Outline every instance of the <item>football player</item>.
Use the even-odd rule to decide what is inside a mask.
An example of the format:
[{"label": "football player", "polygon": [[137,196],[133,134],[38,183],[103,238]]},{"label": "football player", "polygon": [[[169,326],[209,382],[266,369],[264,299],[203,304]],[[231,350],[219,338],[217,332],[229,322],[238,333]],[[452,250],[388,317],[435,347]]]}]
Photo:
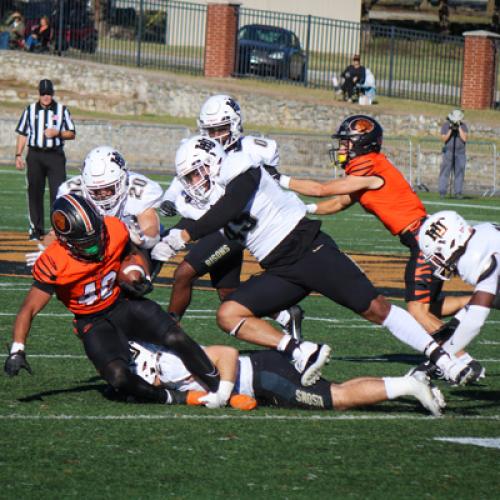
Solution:
[{"label": "football player", "polygon": [[[378,378],[368,377],[352,379],[341,384],[331,383],[322,378],[312,385],[307,387],[301,384],[299,375],[282,353],[270,350],[254,351],[241,356],[236,349],[228,346],[215,345],[206,347],[205,351],[221,374],[221,380],[223,372],[232,373],[236,393],[256,399],[260,405],[326,410],[345,410],[359,406],[365,406],[404,396],[413,396],[435,416],[440,416],[445,405],[443,396],[439,390],[430,383],[427,377],[422,377],[420,372],[411,376]],[[179,391],[204,391],[205,389],[193,376],[174,352],[153,345],[135,342],[130,342],[135,362],[132,366],[133,371],[148,382]]]},{"label": "football player", "polygon": [[[89,201],[101,215],[118,217],[127,225],[133,243],[144,250],[150,250],[160,239],[160,223],[156,208],[160,204],[163,191],[160,185],[145,176],[128,170],[125,159],[115,148],[108,146],[100,146],[90,151],[84,161],[81,174],[71,178],[59,186],[57,197],[71,193],[80,195]],[[31,267],[41,252],[34,252],[26,255],[27,264]],[[55,237],[53,233],[45,237],[43,245],[48,245]]]},{"label": "football player", "polygon": [[13,328],[13,342],[4,367],[6,373],[11,376],[17,375],[22,367],[32,373],[25,354],[25,345],[33,320],[50,300],[53,294],[74,314],[74,331],[82,341],[87,356],[104,379],[115,389],[131,395],[140,400],[169,404],[183,402],[177,393],[152,386],[131,372],[128,367],[129,357],[128,340],[133,339],[151,342],[175,350],[193,373],[209,388],[211,401],[217,401],[221,389],[224,394],[224,387],[219,387],[219,374],[198,344],[192,340],[158,304],[141,296],[149,290],[146,282],[135,290],[138,298],[122,296],[116,279],[123,257],[130,252],[129,233],[124,223],[114,217],[103,217],[97,213],[87,200],[77,195],[67,194],[56,199],[51,214],[51,222],[56,238],[36,261],[32,271],[34,281],[17,315]]},{"label": "football player", "polygon": [[227,237],[240,240],[259,262],[264,272],[247,280],[220,305],[217,315],[219,327],[239,339],[283,351],[295,360],[297,371],[302,373],[302,384],[307,386],[315,382],[320,375],[322,367],[328,358],[330,350],[328,346],[305,346],[316,358],[314,362],[302,351],[302,346],[289,335],[284,335],[260,318],[297,302],[315,291],[348,308],[372,322],[387,327],[395,337],[428,357],[440,367],[449,379],[457,383],[465,383],[471,376],[471,369],[462,362],[444,351],[409,313],[398,306],[392,305],[379,293],[361,270],[347,255],[340,251],[334,241],[320,230],[321,222],[307,219],[305,206],[294,193],[283,191],[265,169],[261,168],[258,160],[243,152],[234,153],[221,159],[217,172],[200,169],[218,149],[218,142],[206,138],[202,150],[207,158],[202,161],[199,156],[200,138],[194,137],[179,147],[177,163],[192,164],[191,172],[184,176],[184,182],[194,185],[204,178],[206,187],[209,181],[223,190],[225,194],[198,220],[182,219],[177,227],[172,229],[152,251],[159,250],[158,260],[168,260],[189,241],[198,239],[222,227]]},{"label": "football player", "polygon": [[[212,285],[217,291],[221,301],[239,286],[243,254],[243,248],[237,240],[230,240],[222,233],[218,231],[204,237],[195,244],[176,269],[174,276],[174,282],[168,310],[181,319],[190,303],[194,281],[209,272]],[[228,95],[213,95],[206,100],[201,108],[198,121],[199,132],[202,136],[217,140],[228,154],[243,151],[250,154],[263,164],[277,168],[279,164],[279,154],[276,142],[272,139],[243,135],[241,110],[237,101]],[[181,179],[178,175],[166,191],[159,212],[166,216],[172,216],[178,213],[187,218],[199,218],[209,207],[211,203],[201,203]],[[272,316],[275,320],[297,339],[301,338],[301,326],[303,311],[297,304]],[[212,197],[212,205],[220,195],[217,191]]]},{"label": "football player", "polygon": [[[500,308],[500,227],[491,223],[484,223],[471,226],[455,211],[442,211],[430,216],[421,226],[419,236],[419,246],[425,258],[433,268],[436,276],[443,280],[448,280],[453,275],[457,275],[468,284],[474,286],[474,291],[467,305],[458,312],[448,324],[447,334],[441,336],[440,340],[446,350],[451,353],[456,353],[462,350],[478,335],[492,308]],[[485,371],[478,362],[469,357],[469,363],[475,365],[476,379],[484,377]],[[432,368],[427,364],[428,371],[432,372]]]},{"label": "football player", "polygon": [[371,117],[363,115],[353,115],[345,119],[333,136],[334,144],[330,152],[333,162],[346,171],[344,177],[324,182],[299,179],[279,174],[275,169],[269,168],[270,172],[283,187],[305,195],[323,197],[335,197],[318,203],[308,205],[308,212],[316,214],[332,214],[343,210],[358,202],[367,211],[375,215],[394,236],[398,236],[402,244],[409,248],[410,254],[405,270],[405,298],[409,312],[431,334],[438,333],[444,324],[438,317],[453,315],[468,302],[469,296],[456,297],[448,296],[442,299],[440,295],[443,284],[442,280],[433,275],[430,265],[426,262],[418,246],[418,232],[427,215],[427,211],[419,198],[399,170],[380,152],[383,140],[383,130],[379,123]]}]

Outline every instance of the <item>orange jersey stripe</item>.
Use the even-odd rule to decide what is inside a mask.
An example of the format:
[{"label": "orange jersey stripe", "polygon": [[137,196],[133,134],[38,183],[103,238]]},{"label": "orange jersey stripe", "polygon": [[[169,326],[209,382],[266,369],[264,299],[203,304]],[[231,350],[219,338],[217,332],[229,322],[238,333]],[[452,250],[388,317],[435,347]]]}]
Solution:
[{"label": "orange jersey stripe", "polygon": [[399,170],[381,153],[371,153],[350,160],[345,170],[347,175],[370,176],[376,176],[384,179],[384,185],[378,190],[362,190],[355,194],[357,199],[365,210],[375,215],[393,235],[396,235],[413,222],[426,216],[427,212],[423,204]]}]

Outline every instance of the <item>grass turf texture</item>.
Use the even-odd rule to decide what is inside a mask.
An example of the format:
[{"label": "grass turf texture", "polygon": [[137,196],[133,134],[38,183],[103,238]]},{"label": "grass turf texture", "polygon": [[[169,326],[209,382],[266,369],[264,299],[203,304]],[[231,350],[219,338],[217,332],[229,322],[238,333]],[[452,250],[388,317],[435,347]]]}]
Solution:
[{"label": "grass turf texture", "polygon": [[[102,396],[105,385],[85,357],[80,342],[71,333],[71,315],[54,299],[34,322],[27,353],[35,375],[24,373],[12,379],[2,376],[0,387],[0,481],[2,498],[67,498],[79,495],[88,498],[330,498],[339,497],[362,498],[492,498],[500,487],[498,465],[500,450],[440,441],[435,439],[466,437],[499,439],[500,401],[500,313],[495,310],[469,352],[486,366],[488,378],[473,387],[455,388],[439,383],[448,401],[448,410],[442,419],[431,418],[410,398],[342,413],[261,408],[246,414],[229,409],[210,411],[202,408],[131,405],[109,401]],[[304,336],[311,340],[327,342],[333,347],[333,359],[324,372],[325,377],[339,381],[362,375],[382,376],[403,374],[420,359],[383,329],[376,327],[321,297],[309,297],[301,304],[305,307]],[[400,255],[406,251],[375,219],[354,207],[339,215],[325,218],[324,227],[345,250]],[[247,349],[251,346],[234,340],[217,330],[214,317],[217,301],[212,291],[195,291],[193,303],[182,325],[200,344],[223,343]],[[3,196],[0,202],[0,230],[27,230],[23,175],[0,170]],[[10,341],[11,326],[30,281],[21,277],[0,275],[0,339],[4,345]],[[436,196],[424,194],[430,212],[453,206],[470,221],[498,221],[498,199],[438,200]],[[171,290],[167,286],[157,286],[151,297],[166,305]]]}]

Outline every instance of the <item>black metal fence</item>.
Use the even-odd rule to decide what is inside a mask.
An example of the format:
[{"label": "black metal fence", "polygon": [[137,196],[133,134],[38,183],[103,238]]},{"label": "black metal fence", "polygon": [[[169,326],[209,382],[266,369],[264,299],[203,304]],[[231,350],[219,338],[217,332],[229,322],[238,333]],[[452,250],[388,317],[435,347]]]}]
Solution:
[{"label": "black metal fence", "polygon": [[239,27],[237,57],[235,71],[236,75],[266,78],[272,78],[288,82],[294,80],[306,86],[330,89],[334,88],[334,76],[340,82],[342,72],[351,61],[354,54],[361,54],[361,63],[375,75],[377,94],[456,105],[460,102],[464,41],[462,37],[455,37],[379,25],[355,23],[319,17],[288,14],[241,8],[239,15]]},{"label": "black metal fence", "polygon": [[[355,53],[360,53],[362,64],[370,69],[376,78],[376,94],[458,106],[460,101],[464,44],[463,38],[379,25],[354,23],[326,18],[239,8],[239,28],[235,76],[270,79],[312,87],[332,89],[334,75],[338,78]],[[131,65],[199,74],[203,74],[207,5],[171,0],[102,0],[98,3],[84,0],[42,0],[32,1],[0,0],[1,14],[18,7],[26,17],[26,36],[43,15],[48,15],[51,25],[51,50],[62,56],[91,59],[103,63]],[[89,5],[101,6],[94,11]]]}]

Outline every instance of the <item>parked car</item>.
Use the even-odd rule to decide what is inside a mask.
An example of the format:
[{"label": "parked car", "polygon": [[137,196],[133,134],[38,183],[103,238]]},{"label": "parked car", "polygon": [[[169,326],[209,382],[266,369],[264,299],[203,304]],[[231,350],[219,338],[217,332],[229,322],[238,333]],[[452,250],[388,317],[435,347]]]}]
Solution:
[{"label": "parked car", "polygon": [[302,49],[298,38],[292,31],[274,26],[251,24],[242,27],[238,32],[238,45],[236,67],[236,72],[241,75],[252,73],[282,79],[290,79],[300,81],[304,81],[306,77],[306,54]]}]

